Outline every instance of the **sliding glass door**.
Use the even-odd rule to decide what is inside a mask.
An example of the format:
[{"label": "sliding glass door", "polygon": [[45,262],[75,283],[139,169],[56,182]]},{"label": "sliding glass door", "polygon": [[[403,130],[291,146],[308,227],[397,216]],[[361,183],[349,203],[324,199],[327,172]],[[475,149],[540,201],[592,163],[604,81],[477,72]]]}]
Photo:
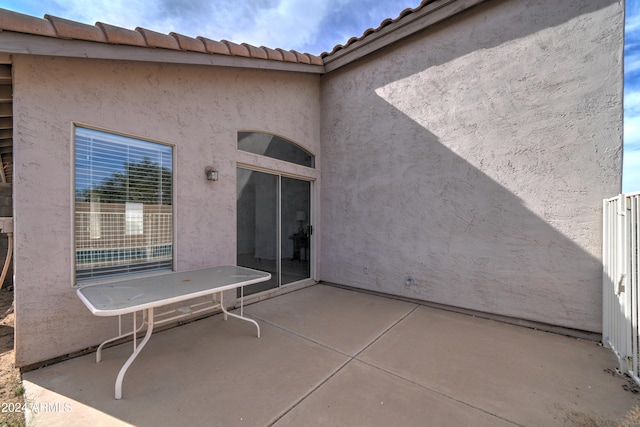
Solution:
[{"label": "sliding glass door", "polygon": [[269,272],[273,275],[270,281],[250,286],[244,290],[245,295],[257,293],[309,278],[311,274],[311,182],[242,168],[237,168],[237,264]]},{"label": "sliding glass door", "polygon": [[310,215],[310,201],[311,183],[307,181],[281,177],[281,198],[280,203],[281,207],[280,256],[280,277],[282,285],[302,280],[310,277],[310,240],[311,236]]}]

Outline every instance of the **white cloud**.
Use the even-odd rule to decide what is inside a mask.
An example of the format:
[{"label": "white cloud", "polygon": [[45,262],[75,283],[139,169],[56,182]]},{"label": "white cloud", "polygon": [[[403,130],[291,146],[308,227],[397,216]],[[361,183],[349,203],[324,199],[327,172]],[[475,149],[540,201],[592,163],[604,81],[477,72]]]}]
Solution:
[{"label": "white cloud", "polygon": [[227,26],[238,23],[238,17],[231,14],[239,12],[240,8],[236,6],[232,8],[222,9],[222,13],[214,13],[212,6],[204,2],[181,2],[177,6],[175,1],[121,0],[92,0],[88,8],[86,0],[70,0],[58,4],[54,10],[46,13],[57,14],[61,17],[89,24],[101,22],[130,29],[141,27],[167,34],[173,31],[193,37],[200,35],[210,37],[209,32],[213,31],[218,32],[221,25]]},{"label": "white cloud", "polygon": [[640,71],[640,53],[629,53],[625,53],[624,67],[624,71],[625,77],[633,73]]},{"label": "white cloud", "polygon": [[144,1],[136,0],[93,0],[88,8],[87,3],[81,0],[70,0],[63,3],[54,2],[55,7],[45,12],[49,14],[56,15],[60,17],[90,24],[94,24],[98,21],[131,29],[135,28],[139,19],[146,14],[146,9]]},{"label": "white cloud", "polygon": [[245,42],[258,46],[264,45],[274,48],[292,49],[315,54],[331,50],[336,44],[343,43],[353,36],[360,36],[367,27],[377,27],[381,21],[389,17],[394,18],[406,7],[416,7],[420,0],[303,0],[75,0],[0,0],[2,7],[39,17],[49,14],[93,25],[98,21],[130,29],[142,27],[163,33],[176,32],[192,37],[201,36],[216,40],[227,39],[238,43]]},{"label": "white cloud", "polygon": [[282,0],[272,7],[261,11],[253,16],[252,23],[248,28],[237,28],[234,35],[236,39],[258,46],[265,45],[270,47],[299,48],[313,42],[318,35],[321,22],[332,7],[332,2],[324,0]]},{"label": "white cloud", "polygon": [[[360,0],[192,0],[93,0],[68,0],[63,2],[58,0],[42,0],[40,4],[28,0],[12,5],[16,0],[10,0],[7,8],[41,17],[48,14],[93,25],[98,21],[130,29],[142,27],[163,33],[176,32],[192,37],[202,36],[216,40],[227,39],[238,43],[245,42],[258,46],[264,45],[274,48],[294,49],[302,51],[314,44],[323,45],[322,40],[318,44],[318,39],[323,37],[324,32],[321,26],[327,15],[340,9],[343,4],[350,2],[357,4]],[[330,51],[333,46],[332,41],[328,40],[323,48]],[[310,52],[316,54],[321,52]]]},{"label": "white cloud", "polygon": [[637,5],[637,2],[628,1],[626,7],[625,32],[634,32],[640,30],[640,10],[635,10],[639,7],[632,7],[634,3]]},{"label": "white cloud", "polygon": [[625,119],[624,134],[625,150],[640,150],[640,118],[636,117],[629,119]]}]

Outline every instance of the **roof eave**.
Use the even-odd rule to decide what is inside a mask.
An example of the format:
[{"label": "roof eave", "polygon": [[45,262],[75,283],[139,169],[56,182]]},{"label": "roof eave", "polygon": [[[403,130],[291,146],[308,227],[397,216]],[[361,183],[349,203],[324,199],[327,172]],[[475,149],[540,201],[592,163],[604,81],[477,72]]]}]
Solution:
[{"label": "roof eave", "polygon": [[214,66],[266,70],[298,72],[316,74],[324,74],[324,66],[320,65],[260,59],[256,58],[187,51],[165,49],[112,44],[88,41],[63,39],[8,31],[0,31],[0,56],[19,54],[81,58],[117,60]]},{"label": "roof eave", "polygon": [[373,32],[323,57],[325,72],[330,72],[362,58],[370,54],[438,23],[469,8],[489,0],[441,0],[429,4],[406,16],[402,19]]}]

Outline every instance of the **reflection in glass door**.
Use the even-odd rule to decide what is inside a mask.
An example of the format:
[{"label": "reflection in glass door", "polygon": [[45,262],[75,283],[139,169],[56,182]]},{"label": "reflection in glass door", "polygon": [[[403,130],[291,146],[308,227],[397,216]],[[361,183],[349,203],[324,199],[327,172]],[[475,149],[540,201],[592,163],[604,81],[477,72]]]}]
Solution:
[{"label": "reflection in glass door", "polygon": [[283,177],[278,175],[238,168],[237,173],[237,264],[272,273],[271,281],[249,286],[244,291],[245,295],[253,294],[305,279],[310,277],[311,258],[310,253],[311,224],[310,217],[311,211],[310,206],[311,182]]},{"label": "reflection in glass door", "polygon": [[311,229],[310,224],[310,182],[285,177],[281,177],[281,237],[280,241],[281,249],[281,285],[305,279],[310,277],[310,258],[309,254]]}]

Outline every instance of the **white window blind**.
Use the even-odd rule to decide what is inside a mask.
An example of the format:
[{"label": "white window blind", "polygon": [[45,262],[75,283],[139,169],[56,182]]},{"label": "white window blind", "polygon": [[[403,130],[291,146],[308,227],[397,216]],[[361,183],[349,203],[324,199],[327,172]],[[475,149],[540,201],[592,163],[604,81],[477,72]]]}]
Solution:
[{"label": "white window blind", "polygon": [[144,271],[171,269],[173,264],[172,147],[156,143],[79,127],[75,128],[75,246],[76,278],[78,282],[100,277],[135,273]]}]

